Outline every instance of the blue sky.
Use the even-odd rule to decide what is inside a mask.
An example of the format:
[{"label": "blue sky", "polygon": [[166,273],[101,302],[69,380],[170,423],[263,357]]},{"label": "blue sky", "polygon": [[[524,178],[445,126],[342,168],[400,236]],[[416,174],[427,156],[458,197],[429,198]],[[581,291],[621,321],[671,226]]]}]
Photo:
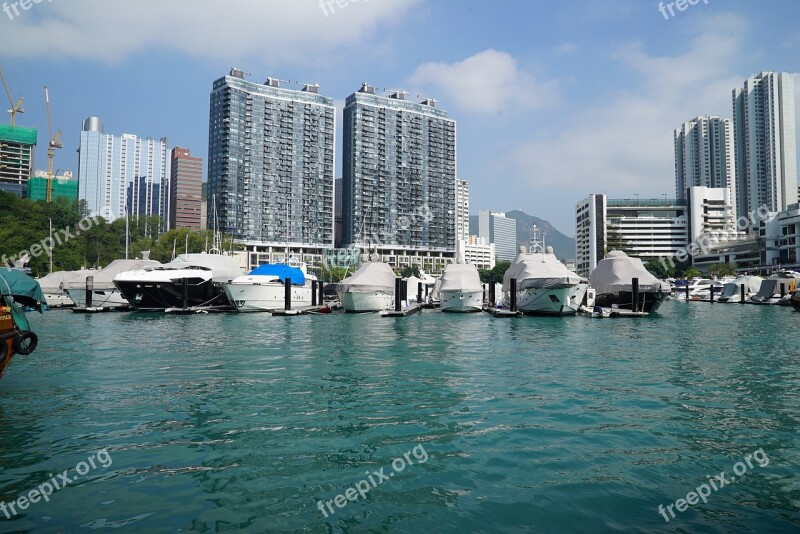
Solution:
[{"label": "blue sky", "polygon": [[6,0],[11,16],[0,10],[0,63],[15,97],[24,96],[26,113],[18,117],[18,124],[40,128],[37,168],[46,168],[46,122],[43,87],[49,85],[55,126],[63,131],[64,149],[57,153],[55,168],[77,171],[77,146],[82,118],[99,115],[109,133],[169,138],[170,146],[184,146],[205,159],[207,150],[208,102],[212,82],[235,65],[252,74],[251,79],[262,82],[268,75],[298,82],[314,82],[339,105],[365,81],[379,88],[404,89],[411,94],[432,97],[458,121],[458,175],[471,183],[471,209],[521,210],[549,220],[568,235],[574,235],[573,206],[588,193],[603,192],[616,197],[674,196],[673,128],[702,113],[731,117],[731,90],[762,69],[800,73],[800,2],[793,0],[702,0],[666,18],[653,0],[518,0],[335,0],[323,11],[318,0],[115,0],[42,0],[16,12]]}]

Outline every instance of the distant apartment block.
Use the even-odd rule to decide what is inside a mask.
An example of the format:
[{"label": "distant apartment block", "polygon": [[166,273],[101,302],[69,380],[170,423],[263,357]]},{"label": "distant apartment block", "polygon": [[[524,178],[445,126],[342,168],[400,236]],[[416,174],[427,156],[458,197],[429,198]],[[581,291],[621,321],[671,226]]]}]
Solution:
[{"label": "distant apartment block", "polygon": [[0,190],[14,194],[23,198],[27,192],[28,180],[33,176],[34,155],[38,137],[37,129],[0,124]]},{"label": "distant apartment block", "polygon": [[393,92],[388,97],[377,95],[373,87],[364,83],[361,89],[347,98],[344,111],[342,240],[345,247],[377,248],[380,254],[396,258],[400,265],[415,258],[428,258],[423,263],[431,262],[443,267],[444,261],[452,261],[456,246],[456,123],[430,99],[414,102],[406,100],[404,92]]},{"label": "distant apartment block", "polygon": [[[736,199],[736,190],[733,121],[713,116],[699,116],[685,123],[674,132],[676,198],[685,198],[687,187],[702,186],[709,188],[730,188],[732,195],[732,199]],[[735,214],[735,206],[731,207]]]},{"label": "distant apartment block", "polygon": [[457,262],[467,264],[473,264],[480,269],[491,269],[495,267],[496,263],[495,244],[486,242],[486,239],[474,235],[458,241],[456,254]]},{"label": "distant apartment block", "polygon": [[787,73],[763,72],[745,79],[743,87],[732,91],[735,152],[737,214],[745,216],[763,206],[774,212],[784,210],[798,201],[796,140],[795,91],[792,75]]},{"label": "distant apartment block", "polygon": [[174,147],[171,153],[171,164],[169,228],[186,228],[196,231],[203,229],[202,222],[202,158],[192,156],[189,149]]},{"label": "distant apartment block", "polygon": [[90,117],[83,122],[79,148],[78,192],[80,200],[85,200],[92,215],[100,215],[111,220],[124,217],[126,208],[131,216],[159,216],[162,222],[162,230],[168,230],[170,168],[167,139],[142,138],[131,134],[114,135],[105,133],[100,118]]},{"label": "distant apartment block", "polygon": [[469,236],[469,184],[466,180],[456,179],[456,239],[460,241],[465,241]]},{"label": "distant apartment block", "polygon": [[230,73],[214,82],[210,97],[208,176],[208,219],[211,226],[215,207],[220,229],[246,245],[255,263],[283,261],[286,250],[309,263],[323,261],[324,250],[334,246],[334,219],[335,109],[331,98],[320,95],[318,85],[304,84],[299,90],[281,87],[281,80],[268,77],[264,84],[246,80],[244,71],[234,68]]},{"label": "distant apartment block", "polygon": [[488,243],[494,244],[496,260],[512,261],[516,258],[517,250],[516,219],[506,217],[505,213],[486,210],[479,210],[479,237],[484,239]]},{"label": "distant apartment block", "polygon": [[603,194],[591,194],[576,205],[576,273],[583,276],[589,276],[599,262],[611,250],[623,250],[631,256],[640,258],[644,261],[670,256],[680,249],[685,248],[688,242],[688,227],[686,201],[682,199],[609,199]]}]

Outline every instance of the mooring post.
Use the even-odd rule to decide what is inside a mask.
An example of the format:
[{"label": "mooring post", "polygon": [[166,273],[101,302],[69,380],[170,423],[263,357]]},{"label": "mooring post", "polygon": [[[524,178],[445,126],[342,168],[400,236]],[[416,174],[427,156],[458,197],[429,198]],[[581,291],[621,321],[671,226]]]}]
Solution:
[{"label": "mooring post", "polygon": [[94,276],[87,276],[86,280],[85,289],[85,308],[92,308],[93,292],[93,286]]},{"label": "mooring post", "polygon": [[632,309],[635,313],[639,311],[639,278],[632,278]]},{"label": "mooring post", "polygon": [[745,303],[745,286],[743,282],[742,285],[740,287],[740,303],[743,304]]},{"label": "mooring post", "polygon": [[395,278],[395,286],[394,305],[394,309],[397,313],[401,311],[401,295],[402,280],[399,278]]},{"label": "mooring post", "polygon": [[516,278],[510,278],[510,311],[513,312],[517,312],[517,282]]},{"label": "mooring post", "polygon": [[183,278],[182,283],[183,281],[183,310],[187,310],[189,306],[188,305],[188,299],[189,301],[188,294],[189,290],[188,289],[188,283],[189,279],[187,278]]},{"label": "mooring post", "polygon": [[316,280],[312,280],[311,297],[311,305],[315,307],[316,305],[317,307],[317,282]]},{"label": "mooring post", "polygon": [[285,311],[291,311],[291,278],[287,277],[285,280]]}]

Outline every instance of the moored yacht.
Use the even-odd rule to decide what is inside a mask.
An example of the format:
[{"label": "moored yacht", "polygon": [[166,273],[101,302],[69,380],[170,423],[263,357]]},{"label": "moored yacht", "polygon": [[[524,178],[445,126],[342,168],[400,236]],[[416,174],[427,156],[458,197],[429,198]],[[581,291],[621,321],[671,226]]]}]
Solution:
[{"label": "moored yacht", "polygon": [[[608,253],[597,265],[590,277],[590,286],[596,290],[596,296],[595,305],[604,308],[614,308],[625,309],[637,312],[651,313],[656,311],[669,294],[671,285],[658,279],[647,271],[640,259],[630,257],[623,251],[614,250]],[[639,295],[635,307],[633,300],[633,279],[638,279],[638,287]]]},{"label": "moored yacht", "polygon": [[[97,271],[84,272],[77,276],[70,279],[64,283],[64,288],[69,297],[78,308],[90,307],[95,308],[117,308],[128,307],[129,303],[115,286],[114,279],[121,273],[161,265],[160,262],[147,259],[119,259],[113,261],[106,267]],[[87,281],[88,277],[93,277],[91,302],[87,298]]]},{"label": "moored yacht", "polygon": [[394,305],[395,275],[390,265],[380,262],[371,262],[367,261],[352,275],[336,285],[336,292],[344,310],[348,312],[370,312],[384,310]]},{"label": "moored yacht", "polygon": [[745,302],[752,296],[758,294],[762,283],[762,278],[755,276],[742,275],[725,284],[722,293],[718,298],[718,302],[723,303],[742,303],[741,299],[742,287],[744,287],[745,293]]},{"label": "moored yacht", "polygon": [[571,315],[575,314],[581,305],[588,288],[588,281],[570,270],[555,257],[552,247],[544,247],[544,241],[538,239],[538,228],[534,225],[532,232],[531,246],[529,250],[521,246],[516,258],[504,275],[502,288],[505,304],[510,303],[511,280],[516,278],[516,297],[517,309],[526,314]]},{"label": "moored yacht", "polygon": [[794,271],[784,270],[777,270],[770,277],[762,281],[758,293],[750,297],[749,303],[764,305],[775,305],[780,304],[783,299],[786,305],[790,304],[788,296],[794,292],[800,283],[800,274]]},{"label": "moored yacht", "polygon": [[86,276],[90,276],[96,274],[97,270],[84,269],[73,271],[60,271],[52,272],[36,280],[38,281],[47,301],[49,308],[74,307],[75,303],[69,296],[65,288],[66,284],[75,279],[85,280]]},{"label": "moored yacht", "polygon": [[459,312],[472,312],[481,311],[483,303],[483,289],[476,266],[471,264],[448,264],[441,277],[440,294],[440,307],[442,311]]},{"label": "moored yacht", "polygon": [[265,264],[254,269],[246,275],[234,279],[224,285],[226,296],[239,312],[263,312],[284,309],[285,303],[286,279],[291,281],[290,297],[292,306],[310,306],[312,302],[312,280],[316,280],[315,276],[307,274],[305,263],[290,261],[285,264]]},{"label": "moored yacht", "polygon": [[201,307],[232,308],[225,294],[223,284],[243,275],[235,258],[214,249],[208,253],[192,253],[179,255],[169,263],[121,273],[115,277],[114,283],[121,293],[137,311],[164,311],[168,310]]}]

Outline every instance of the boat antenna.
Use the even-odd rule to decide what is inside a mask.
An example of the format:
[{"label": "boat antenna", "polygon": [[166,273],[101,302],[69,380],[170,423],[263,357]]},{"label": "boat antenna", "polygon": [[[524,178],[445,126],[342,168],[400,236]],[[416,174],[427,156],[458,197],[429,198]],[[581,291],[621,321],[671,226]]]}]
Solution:
[{"label": "boat antenna", "polygon": [[176,256],[176,245],[177,239],[175,238],[173,242],[173,248],[172,257],[171,261],[174,261]]},{"label": "boat antenna", "polygon": [[186,235],[185,246],[185,254],[188,254],[189,235],[188,231]]}]

